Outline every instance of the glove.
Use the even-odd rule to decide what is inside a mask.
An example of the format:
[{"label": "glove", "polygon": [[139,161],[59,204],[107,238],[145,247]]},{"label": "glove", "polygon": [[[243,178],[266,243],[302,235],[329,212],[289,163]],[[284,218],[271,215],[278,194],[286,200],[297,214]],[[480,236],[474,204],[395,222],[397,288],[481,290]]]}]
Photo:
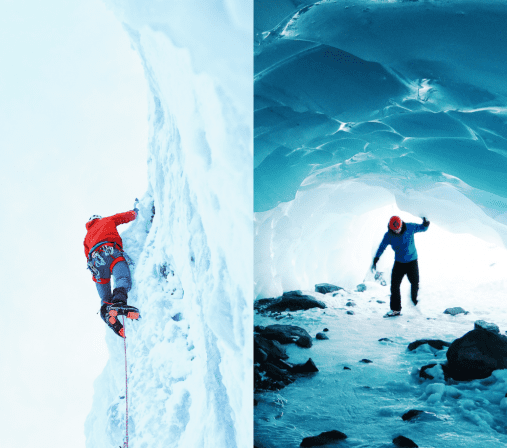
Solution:
[{"label": "glove", "polygon": [[376,265],[379,260],[378,256],[377,258],[376,256],[373,261],[372,270],[376,270]]},{"label": "glove", "polygon": [[423,222],[422,224],[426,227],[428,227],[430,225],[430,221],[428,221],[424,216],[423,218]]}]

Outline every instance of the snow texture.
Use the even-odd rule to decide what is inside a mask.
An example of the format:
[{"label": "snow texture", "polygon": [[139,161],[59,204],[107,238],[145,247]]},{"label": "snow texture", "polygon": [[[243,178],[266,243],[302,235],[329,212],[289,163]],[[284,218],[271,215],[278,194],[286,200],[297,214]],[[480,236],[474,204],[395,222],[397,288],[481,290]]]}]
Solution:
[{"label": "snow texture", "polygon": [[[505,81],[507,42],[504,37],[507,5],[500,1],[280,1],[256,0],[255,5],[254,147],[255,209],[255,298],[276,297],[289,290],[300,290],[326,302],[328,309],[283,313],[275,318],[256,316],[255,325],[288,324],[303,326],[313,337],[327,327],[329,340],[315,341],[311,350],[289,346],[290,362],[301,363],[312,357],[320,372],[297,381],[278,392],[260,393],[255,411],[255,445],[260,448],[297,447],[303,438],[336,429],[348,435],[347,447],[385,447],[400,434],[425,447],[500,447],[506,445],[507,371],[497,371],[489,378],[466,383],[446,382],[440,365],[427,370],[434,380],[422,380],[417,373],[426,364],[444,362],[446,350],[437,351],[425,345],[410,353],[405,347],[417,339],[442,339],[450,342],[473,329],[476,320],[497,324],[503,334],[507,328],[505,301],[507,262],[507,183],[507,106]],[[428,231],[415,236],[420,272],[420,303],[415,309],[410,301],[408,280],[402,282],[402,317],[382,319],[389,308],[389,289],[393,252],[388,248],[377,265],[388,285],[375,282],[370,267],[391,215],[399,215],[404,221],[421,223],[423,215],[431,221]],[[331,283],[345,289],[325,296],[315,292],[315,284]],[[419,419],[405,423],[400,417],[412,408],[429,412]],[[470,313],[451,316],[443,313],[446,308],[461,306]],[[356,303],[353,315],[347,315],[349,301]],[[374,361],[368,365],[359,362],[363,357]],[[361,293],[357,288],[362,282],[367,288]],[[378,342],[385,337],[394,342]]]},{"label": "snow texture", "polygon": [[[106,1],[120,19],[142,61],[150,93],[148,160],[149,188],[139,204],[140,215],[122,235],[125,250],[134,262],[132,287],[128,303],[141,309],[142,320],[125,322],[128,360],[129,446],[142,447],[247,447],[252,439],[252,296],[253,222],[252,205],[252,117],[251,62],[244,53],[251,52],[251,18],[243,2],[176,2],[169,6],[161,2]],[[116,448],[123,445],[125,434],[125,376],[123,340],[108,330],[106,337],[110,355],[109,363],[96,381],[93,406],[85,424],[86,446],[92,448]]]}]

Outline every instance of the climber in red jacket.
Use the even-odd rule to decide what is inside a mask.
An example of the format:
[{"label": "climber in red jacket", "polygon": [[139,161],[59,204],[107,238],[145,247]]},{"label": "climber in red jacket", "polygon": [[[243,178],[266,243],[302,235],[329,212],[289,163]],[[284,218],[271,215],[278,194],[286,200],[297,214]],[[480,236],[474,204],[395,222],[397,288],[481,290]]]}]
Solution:
[{"label": "climber in red jacket", "polygon": [[[123,325],[117,319],[117,315],[123,315],[131,319],[139,319],[139,309],[127,305],[127,294],[131,287],[131,276],[129,267],[124,256],[122,240],[117,230],[118,225],[133,221],[137,217],[138,209],[134,207],[134,210],[103,218],[98,215],[93,215],[86,224],[87,232],[84,242],[84,248],[88,263],[88,267],[93,275],[93,279],[102,302],[100,313],[101,317],[112,330],[120,336],[124,337]],[[111,274],[115,280],[115,290],[111,292]]]}]

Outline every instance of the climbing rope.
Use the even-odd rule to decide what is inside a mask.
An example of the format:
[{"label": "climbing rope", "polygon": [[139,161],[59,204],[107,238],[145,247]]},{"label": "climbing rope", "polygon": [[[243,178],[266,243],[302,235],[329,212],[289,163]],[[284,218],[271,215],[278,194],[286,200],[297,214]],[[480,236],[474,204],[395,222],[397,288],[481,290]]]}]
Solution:
[{"label": "climbing rope", "polygon": [[127,368],[127,359],[126,342],[125,325],[124,316],[122,316],[122,321],[124,333],[124,340],[125,362],[125,383],[126,391],[125,395],[126,409],[126,439],[124,443],[124,448],[128,448],[128,389]]}]

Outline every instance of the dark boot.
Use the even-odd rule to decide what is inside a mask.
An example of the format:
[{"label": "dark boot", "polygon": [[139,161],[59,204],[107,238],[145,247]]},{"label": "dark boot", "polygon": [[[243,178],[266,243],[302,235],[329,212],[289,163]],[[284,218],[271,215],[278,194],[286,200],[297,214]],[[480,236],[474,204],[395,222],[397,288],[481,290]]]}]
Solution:
[{"label": "dark boot", "polygon": [[103,303],[101,307],[100,312],[101,317],[108,326],[118,335],[124,339],[124,332],[123,325],[117,320],[115,316],[111,316],[109,313],[109,307],[112,305],[108,303]]},{"label": "dark boot", "polygon": [[112,304],[115,305],[123,304],[126,305],[128,296],[127,297],[127,292],[126,288],[122,287],[118,287],[113,290],[113,293]]},{"label": "dark boot", "polygon": [[109,316],[115,318],[119,315],[122,315],[134,320],[137,320],[140,316],[138,309],[132,306],[127,305],[127,293],[126,289],[122,287],[114,288],[113,294],[112,305],[109,306]]}]

